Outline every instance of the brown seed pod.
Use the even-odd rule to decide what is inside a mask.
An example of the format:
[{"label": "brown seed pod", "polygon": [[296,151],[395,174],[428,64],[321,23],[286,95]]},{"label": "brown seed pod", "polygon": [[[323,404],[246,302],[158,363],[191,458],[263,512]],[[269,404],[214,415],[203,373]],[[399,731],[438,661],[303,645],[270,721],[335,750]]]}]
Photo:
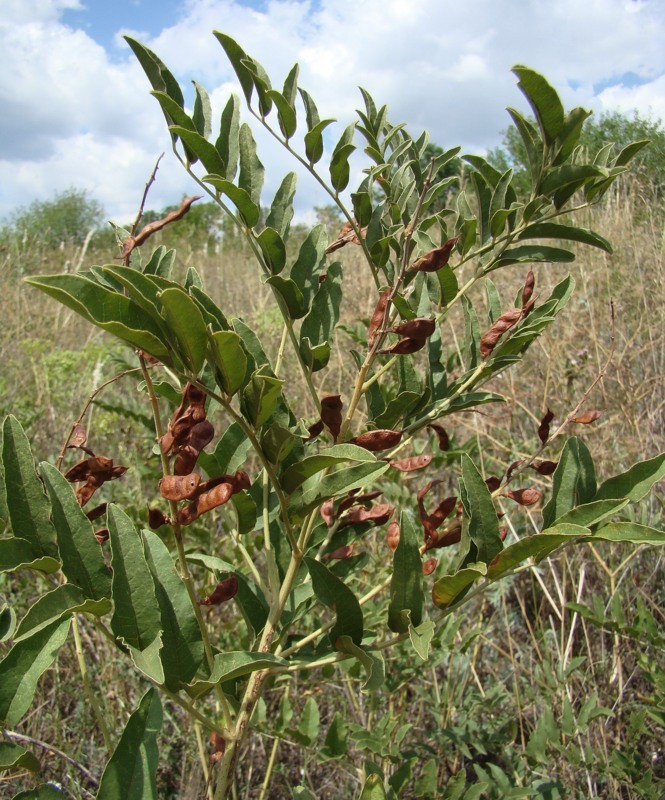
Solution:
[{"label": "brown seed pod", "polygon": [[218,605],[231,599],[238,593],[238,580],[235,574],[233,576],[219,582],[211,594],[201,601],[201,605]]},{"label": "brown seed pod", "polygon": [[102,544],[109,539],[110,535],[108,528],[101,528],[94,532],[95,537],[100,544]]},{"label": "brown seed pod", "polygon": [[320,508],[320,514],[322,518],[328,527],[332,527],[334,520],[334,499],[329,499],[322,504]]},{"label": "brown seed pod", "polygon": [[368,509],[362,506],[356,506],[350,509],[342,519],[339,528],[367,522],[373,523],[378,526],[382,525],[390,519],[394,512],[394,508],[388,504],[378,504]]},{"label": "brown seed pod", "polygon": [[342,410],[343,406],[340,395],[329,395],[322,398],[320,403],[321,415],[321,421],[329,430],[334,439],[337,439],[342,425]]},{"label": "brown seed pod", "polygon": [[421,454],[421,455],[412,457],[389,461],[391,467],[405,472],[409,472],[425,468],[432,462],[432,454]]},{"label": "brown seed pod", "polygon": [[426,344],[426,339],[422,338],[404,338],[399,340],[391,346],[378,351],[379,354],[408,355],[412,354],[422,349]]},{"label": "brown seed pod", "polygon": [[550,428],[550,424],[554,418],[553,412],[548,408],[546,412],[542,418],[537,432],[541,442],[544,444],[547,442],[549,436]]},{"label": "brown seed pod", "polygon": [[189,525],[200,516],[215,508],[228,502],[233,493],[233,485],[230,483],[222,483],[197,496],[193,503],[179,510],[177,516],[178,522],[182,525]]},{"label": "brown seed pod", "polygon": [[435,272],[447,264],[453,249],[460,237],[458,236],[448,240],[440,247],[427,252],[416,260],[410,268],[411,271]]},{"label": "brown seed pod", "polygon": [[354,555],[355,547],[354,543],[340,547],[329,553],[324,554],[321,561],[338,560],[346,560]]},{"label": "brown seed pod", "polygon": [[480,354],[482,358],[487,358],[492,352],[501,336],[514,326],[518,320],[522,317],[523,309],[514,308],[502,314],[482,337],[480,343]]},{"label": "brown seed pod", "polygon": [[397,549],[399,542],[401,533],[399,524],[395,519],[387,525],[386,534],[386,543],[389,549],[393,552]]},{"label": "brown seed pod", "polygon": [[438,558],[430,558],[425,561],[422,566],[423,573],[426,577],[433,573],[436,568],[438,564]]},{"label": "brown seed pod", "polygon": [[449,437],[446,431],[441,424],[434,423],[430,423],[426,427],[434,431],[437,437],[440,449],[443,451],[449,450],[450,446],[450,442]]},{"label": "brown seed pod", "polygon": [[85,513],[87,517],[91,522],[101,517],[106,512],[108,504],[105,502],[98,505],[94,508]]},{"label": "brown seed pod", "polygon": [[534,290],[535,282],[534,272],[530,270],[527,275],[522,292],[522,308],[524,312],[529,305]]},{"label": "brown seed pod", "polygon": [[543,460],[530,465],[531,469],[535,470],[539,474],[544,476],[548,476],[554,473],[558,465],[558,462],[547,460]]},{"label": "brown seed pod", "polygon": [[574,423],[587,425],[592,423],[599,419],[602,415],[602,412],[598,410],[592,410],[573,418],[571,421]]},{"label": "brown seed pod", "polygon": [[350,443],[355,444],[372,452],[380,451],[386,449],[396,446],[402,438],[402,432],[388,429],[378,429],[363,433],[350,440]]},{"label": "brown seed pod", "polygon": [[462,527],[460,522],[456,522],[445,531],[440,533],[436,532],[434,537],[427,541],[425,547],[425,553],[431,549],[447,547],[459,543],[461,540]]},{"label": "brown seed pod", "polygon": [[436,328],[436,322],[435,318],[416,318],[411,320],[407,320],[392,328],[390,331],[404,337],[419,339],[426,339],[432,335]]},{"label": "brown seed pod", "polygon": [[148,509],[148,523],[151,529],[155,530],[163,525],[169,523],[167,518],[160,509],[152,507]]},{"label": "brown seed pod", "polygon": [[381,294],[377,303],[370,322],[368,333],[368,343],[370,347],[374,342],[378,331],[383,326],[386,310],[392,289],[388,288]]},{"label": "brown seed pod", "polygon": [[520,505],[525,506],[532,506],[539,502],[542,496],[542,492],[533,488],[523,488],[521,489],[505,491],[501,494],[513,500]]},{"label": "brown seed pod", "polygon": [[161,496],[168,500],[177,501],[188,499],[194,496],[199,486],[201,479],[201,475],[195,472],[187,475],[168,475],[163,477],[159,482],[159,488]]}]

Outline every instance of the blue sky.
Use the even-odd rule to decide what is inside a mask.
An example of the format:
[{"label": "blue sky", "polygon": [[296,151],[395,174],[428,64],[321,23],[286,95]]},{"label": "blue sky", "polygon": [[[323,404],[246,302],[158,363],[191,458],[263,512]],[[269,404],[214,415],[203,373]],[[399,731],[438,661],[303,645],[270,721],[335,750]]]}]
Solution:
[{"label": "blue sky", "polygon": [[[173,157],[163,119],[144,76],[121,35],[129,32],[156,52],[172,70],[190,98],[192,77],[208,87],[216,114],[239,87],[212,30],[221,29],[236,38],[250,54],[262,62],[278,85],[296,60],[301,65],[300,84],[311,92],[324,116],[339,119],[339,130],[351,120],[360,101],[357,85],[367,86],[379,103],[387,103],[393,122],[406,122],[413,134],[428,128],[434,141],[445,147],[460,145],[468,152],[482,153],[498,144],[509,121],[505,106],[525,107],[509,67],[520,62],[541,71],[559,91],[567,107],[581,105],[599,113],[612,109],[665,119],[665,0],[419,0],[102,0],[1,0],[0,41],[4,69],[0,70],[0,220],[19,207],[72,187],[83,189],[102,203],[111,219],[129,220],[158,155],[166,151],[150,200],[154,208],[172,204],[195,188]],[[284,173],[293,168],[288,155],[258,132],[260,156],[268,167],[263,202],[268,204]],[[313,181],[301,175],[296,202],[299,215],[325,201]],[[355,161],[356,178],[363,165]]]}]

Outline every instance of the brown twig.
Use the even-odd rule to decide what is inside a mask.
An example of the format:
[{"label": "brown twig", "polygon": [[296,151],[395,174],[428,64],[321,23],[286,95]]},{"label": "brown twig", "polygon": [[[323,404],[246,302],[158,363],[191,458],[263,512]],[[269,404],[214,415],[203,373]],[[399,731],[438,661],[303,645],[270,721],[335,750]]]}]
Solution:
[{"label": "brown twig", "polygon": [[131,235],[135,236],[142,217],[149,192],[152,185],[155,181],[157,172],[161,161],[164,156],[163,152],[157,160],[150,177],[146,184],[139,209],[131,230]]},{"label": "brown twig", "polygon": [[5,730],[3,734],[9,738],[38,746],[56,755],[65,760],[77,768],[88,780],[95,788],[99,788],[99,780],[81,764],[59,749],[53,746],[39,740],[33,738],[13,731]]}]

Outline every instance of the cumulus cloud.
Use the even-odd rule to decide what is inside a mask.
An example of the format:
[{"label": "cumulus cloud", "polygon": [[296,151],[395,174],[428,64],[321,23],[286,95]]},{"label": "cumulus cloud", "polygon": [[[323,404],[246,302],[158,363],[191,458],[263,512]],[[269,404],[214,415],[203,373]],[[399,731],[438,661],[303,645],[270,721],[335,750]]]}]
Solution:
[{"label": "cumulus cloud", "polygon": [[[475,0],[455,4],[421,0],[269,0],[260,11],[236,0],[185,0],[177,23],[138,37],[159,54],[186,88],[192,78],[207,86],[218,111],[236,82],[222,49],[210,32],[216,27],[230,34],[263,63],[278,85],[296,60],[301,64],[301,82],[315,98],[323,115],[348,123],[361,101],[356,85],[363,85],[382,103],[388,104],[392,121],[406,121],[414,134],[427,127],[436,143],[480,152],[499,143],[502,129],[507,126],[506,104],[526,108],[509,68],[520,62],[542,71],[560,91],[566,103],[604,110],[617,108],[665,117],[665,5],[659,0],[558,0],[554,3]],[[62,24],[62,11],[83,6],[76,0],[4,0],[0,31],[4,65],[0,80],[0,217],[18,205],[72,186],[89,189],[113,216],[131,215],[157,155],[171,146],[163,120],[146,80],[126,46],[110,54],[84,31]],[[175,202],[193,187],[168,152],[150,200],[157,207]],[[257,133],[262,158],[268,166],[266,201],[283,173],[292,167],[288,156],[264,135]],[[298,194],[300,212],[326,199],[304,177]],[[635,76],[630,86],[625,75]]]}]

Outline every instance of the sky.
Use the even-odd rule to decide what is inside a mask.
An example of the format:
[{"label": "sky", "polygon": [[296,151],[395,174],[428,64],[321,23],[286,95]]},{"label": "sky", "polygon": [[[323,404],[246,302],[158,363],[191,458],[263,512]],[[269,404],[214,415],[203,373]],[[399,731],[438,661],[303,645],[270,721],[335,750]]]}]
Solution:
[{"label": "sky", "polygon": [[[128,33],[158,54],[183,86],[187,104],[193,103],[191,80],[206,85],[218,116],[230,93],[240,90],[213,29],[228,33],[265,66],[275,86],[279,86],[295,61],[300,64],[300,84],[314,97],[323,118],[336,117],[340,125],[330,129],[329,148],[362,103],[357,85],[367,87],[379,105],[387,103],[391,122],[405,122],[413,135],[429,129],[432,141],[445,148],[461,145],[465,152],[481,153],[501,143],[502,132],[509,124],[506,106],[527,110],[510,67],[520,63],[542,72],[557,89],[567,107],[580,105],[599,113],[616,110],[665,120],[665,0],[353,0],[5,0],[0,0],[0,220],[9,218],[15,210],[75,187],[101,203],[108,217],[120,222],[134,218],[144,187],[161,152],[165,153],[147,205],[158,210],[198,191],[173,155],[163,116],[139,65],[122,37]],[[258,130],[259,157],[267,167],[263,201],[266,206],[284,174],[294,167],[288,154]],[[327,201],[308,174],[299,174],[295,209],[300,216]],[[362,159],[352,163],[356,179],[361,175]]]}]

